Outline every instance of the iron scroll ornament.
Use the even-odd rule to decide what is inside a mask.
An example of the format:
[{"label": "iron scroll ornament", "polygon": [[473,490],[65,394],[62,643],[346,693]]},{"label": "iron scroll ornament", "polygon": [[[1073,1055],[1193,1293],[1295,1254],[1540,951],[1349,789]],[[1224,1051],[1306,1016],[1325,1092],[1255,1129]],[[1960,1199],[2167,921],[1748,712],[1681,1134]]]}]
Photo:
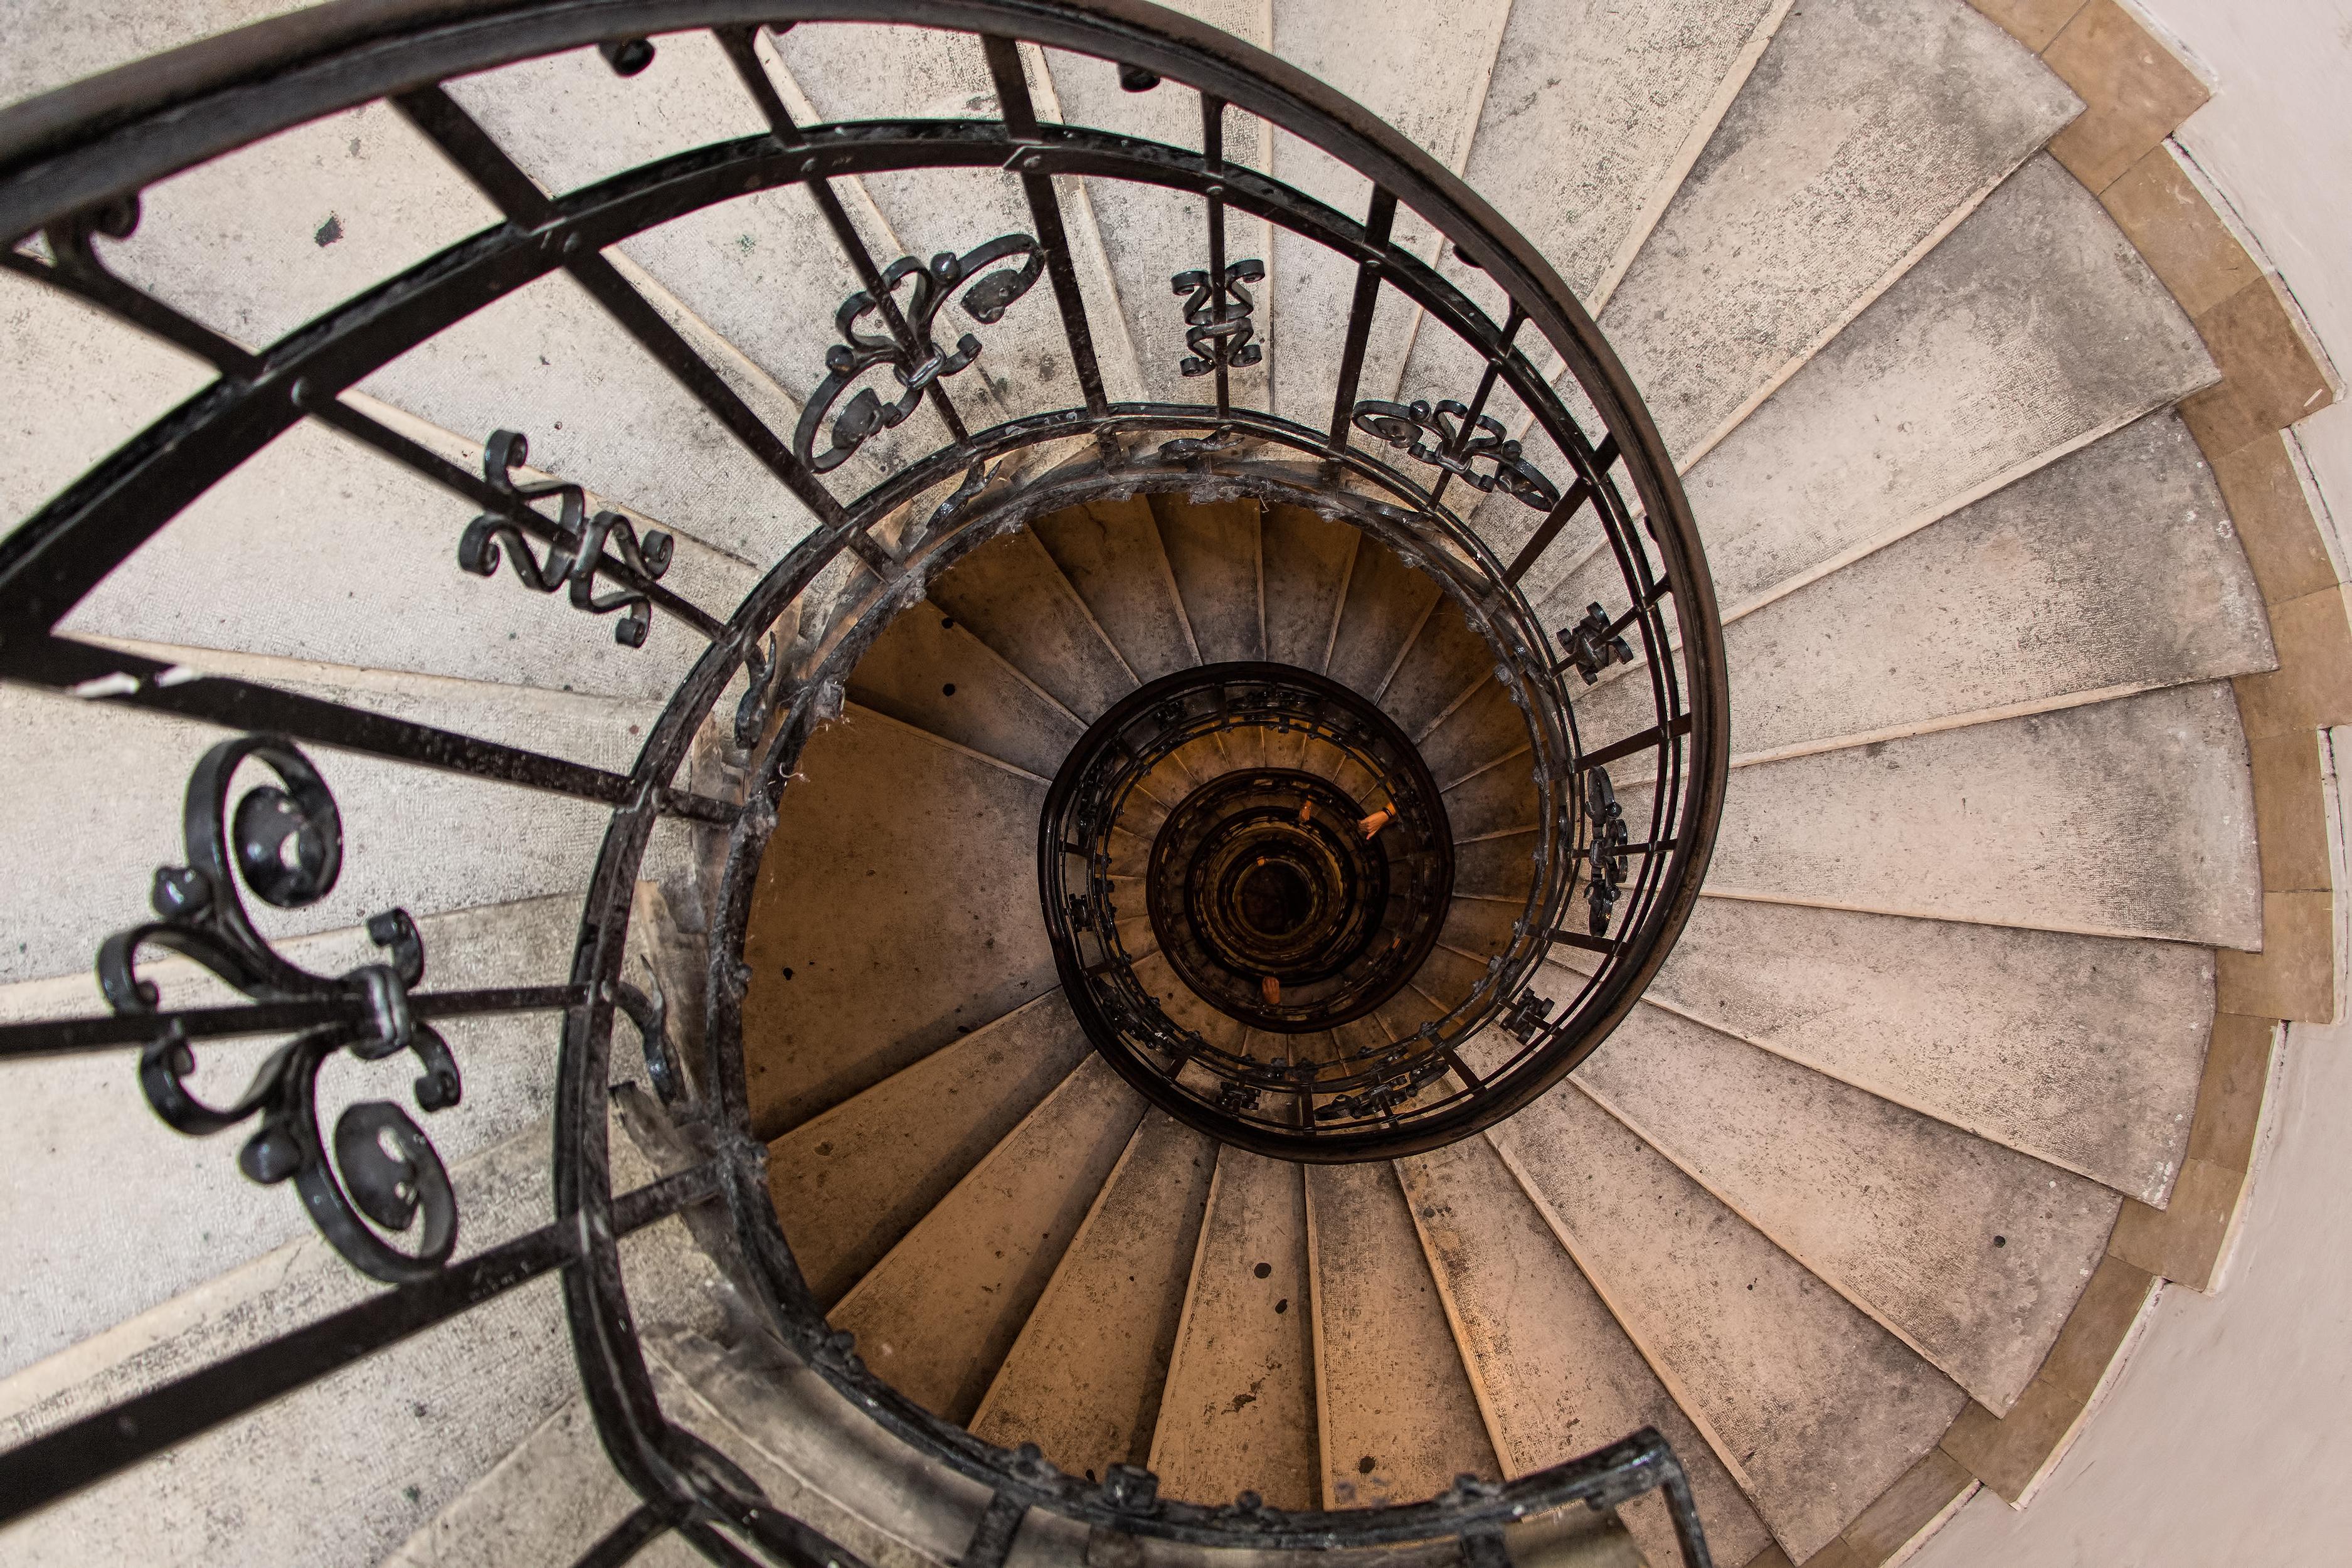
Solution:
[{"label": "iron scroll ornament", "polygon": [[649,529],[640,542],[627,519],[607,509],[586,518],[584,491],[578,484],[551,480],[516,484],[512,473],[528,460],[528,441],[522,433],[501,429],[493,433],[484,448],[483,473],[489,488],[526,503],[551,496],[558,498],[557,536],[541,560],[511,520],[492,512],[475,517],[461,535],[457,561],[464,571],[485,578],[495,574],[503,558],[510,557],[516,576],[535,592],[551,593],[568,583],[572,605],[593,616],[625,612],[614,628],[614,641],[635,649],[645,645],[652,607],[646,593],[626,590],[598,598],[593,579],[608,555],[648,579],[658,580],[667,571],[674,554],[674,539],[664,531]]},{"label": "iron scroll ornament", "polygon": [[[1441,468],[1484,494],[1499,489],[1531,508],[1548,511],[1560,500],[1557,486],[1521,457],[1521,443],[1507,438],[1501,423],[1484,414],[1472,420],[1470,408],[1449,398],[1433,405],[1423,399],[1409,405],[1370,399],[1355,404],[1351,419],[1356,427],[1423,463]],[[1492,472],[1480,472],[1474,465],[1482,458],[1493,463]],[[1437,437],[1433,447],[1424,437]]]},{"label": "iron scroll ornament", "polygon": [[1172,293],[1186,300],[1181,312],[1188,326],[1185,342],[1192,353],[1180,361],[1180,372],[1186,377],[1201,376],[1217,369],[1244,368],[1262,363],[1263,350],[1255,339],[1254,301],[1246,284],[1264,282],[1265,268],[1261,258],[1235,261],[1225,268],[1222,291],[1207,270],[1189,270],[1171,277]]},{"label": "iron scroll ornament", "polygon": [[[812,393],[793,432],[793,452],[813,473],[835,470],[877,432],[903,424],[934,384],[968,368],[982,353],[981,340],[968,332],[961,336],[952,353],[937,348],[931,333],[935,320],[953,289],[992,264],[1021,257],[1021,266],[1002,268],[979,279],[961,296],[963,308],[975,321],[992,325],[1043,276],[1046,255],[1035,237],[1016,232],[990,241],[960,257],[947,251],[935,255],[927,268],[910,256],[895,261],[881,274],[883,298],[863,289],[849,295],[835,315],[836,329],[843,341],[826,351],[826,376]],[[853,383],[871,368],[889,363],[903,393],[887,405],[869,388],[860,388],[832,424],[831,445],[821,454],[813,449],[826,418]],[[882,337],[859,329],[863,320],[878,312],[892,331]],[[913,279],[903,314],[896,300],[899,283]]]},{"label": "iron scroll ornament", "polygon": [[[342,999],[359,1003],[362,1016],[305,1031],[268,1056],[241,1096],[225,1107],[203,1101],[187,1085],[196,1068],[191,1043],[173,1023],[141,1052],[140,1085],[159,1118],[183,1134],[210,1135],[257,1115],[261,1122],[237,1155],[248,1179],[268,1185],[291,1179],[317,1228],[353,1268],[386,1284],[407,1283],[435,1275],[453,1253],[458,1215],[446,1171],[425,1134],[398,1104],[363,1100],[343,1110],[328,1147],[318,1127],[314,1093],[320,1068],[341,1049],[371,1062],[409,1050],[424,1069],[412,1087],[419,1108],[432,1113],[458,1104],[463,1091],[457,1064],[442,1036],[409,1013],[408,990],[423,979],[423,942],[406,911],[395,909],[370,917],[366,931],[389,959],[330,978],[286,961],[253,926],[237,888],[238,880],[271,907],[292,910],[315,904],[334,888],[342,860],[340,813],[320,774],[287,736],[252,733],[215,744],[195,766],[185,796],[184,831],[188,864],[158,868],[150,899],[160,918],[108,937],[96,963],[101,991],[118,1014],[154,1013],[158,988],[137,973],[140,949],[160,946],[191,959],[254,1000]],[[248,759],[272,770],[278,783],[254,787],[228,809],[231,777]],[[422,1219],[415,1252],[391,1247],[370,1225],[402,1233]]]}]

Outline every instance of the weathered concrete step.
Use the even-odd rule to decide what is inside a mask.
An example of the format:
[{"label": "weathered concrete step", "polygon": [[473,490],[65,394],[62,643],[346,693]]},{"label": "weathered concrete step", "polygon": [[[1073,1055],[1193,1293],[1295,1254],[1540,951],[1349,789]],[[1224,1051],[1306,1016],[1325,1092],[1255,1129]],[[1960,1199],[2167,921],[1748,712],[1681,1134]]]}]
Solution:
[{"label": "weathered concrete step", "polygon": [[1713,1447],[1793,1562],[1808,1559],[1934,1445],[1966,1401],[1966,1394],[1570,1084],[1495,1129],[1489,1137],[1546,1212],[1546,1220]]},{"label": "weathered concrete step", "polygon": [[[1822,752],[1735,770],[1708,879],[1713,889],[1830,907],[2119,936],[2151,936],[2247,949],[2259,944],[2260,897],[2248,764],[2233,698],[2227,684],[2200,684],[1864,747]],[[1630,819],[1647,811],[1645,791],[1622,792]]]},{"label": "weathered concrete step", "polygon": [[1261,524],[1265,579],[1267,658],[1322,672],[1330,656],[1339,618],[1363,536],[1352,527],[1320,517],[1303,508],[1278,505],[1265,507]]},{"label": "weathered concrete step", "polygon": [[1814,0],[1791,11],[1601,317],[1601,325],[1635,380],[1672,449],[1686,453],[1823,341],[2008,173],[2080,111],[2076,99],[2043,65],[1982,15],[1942,0]]},{"label": "weathered concrete step", "polygon": [[[0,1376],[159,1306],[235,1266],[311,1232],[294,1194],[255,1186],[236,1166],[240,1133],[207,1139],[178,1135],[158,1121],[138,1088],[135,1050],[8,1060],[0,1075],[27,1147],[43,1150],[39,1218],[20,1208],[0,1237]],[[559,1029],[551,1014],[454,1019],[438,1026],[458,1060],[465,1095],[460,1105],[420,1121],[446,1163],[471,1160],[534,1125],[550,1109]],[[577,895],[419,916],[429,990],[560,984],[567,979],[581,911]],[[0,986],[0,1020],[102,1016],[107,1010],[86,967],[78,974]],[[278,951],[304,969],[334,975],[382,957],[360,927],[284,939]],[[162,956],[141,971],[161,987],[163,1006],[219,1005],[243,999],[188,961]],[[224,1042],[198,1048],[199,1083],[225,1103],[277,1041]],[[412,1070],[395,1061],[354,1070],[360,1081],[406,1104]],[[626,1067],[637,1042],[625,1027],[615,1041],[616,1066]],[[124,1226],[122,1215],[171,1215],[170,1224]],[[80,932],[94,949],[101,927]]]},{"label": "weathered concrete step", "polygon": [[1426,765],[1442,789],[1449,792],[1496,763],[1522,777],[1528,774],[1527,752],[1530,742],[1527,718],[1500,683],[1491,681],[1477,688],[1468,700],[1444,715],[1433,730],[1415,737]]},{"label": "weathered concrete step", "polygon": [[1092,721],[1138,682],[1034,532],[1026,530],[983,544],[927,586],[931,602],[1080,718]]},{"label": "weathered concrete step", "polygon": [[830,1310],[829,1321],[857,1336],[857,1350],[870,1369],[905,1394],[951,1421],[968,1421],[1143,1114],[1144,1103],[1098,1056],[1089,1056]]},{"label": "weathered concrete step", "polygon": [[1359,549],[1330,655],[1328,674],[1377,704],[1426,621],[1434,614],[1442,595],[1435,580],[1405,565],[1394,552],[1367,539]]},{"label": "weathered concrete step", "polygon": [[859,659],[846,684],[852,701],[1050,781],[1084,729],[1081,721],[985,644],[930,603],[918,603],[897,616]]},{"label": "weathered concrete step", "polygon": [[1385,1163],[1304,1166],[1315,1334],[1322,1506],[1342,1508],[1421,1501],[1444,1489],[1458,1474],[1500,1479],[1499,1467],[1395,1173]]},{"label": "weathered concrete step", "polygon": [[1903,1338],[1988,1408],[2005,1414],[2037,1371],[2102,1254],[2123,1200],[2096,1184],[1960,1131],[1654,1006],[1640,1006],[1577,1072],[1577,1081],[1656,1148],[1811,1269]]},{"label": "weathered concrete step", "polygon": [[1228,1147],[1221,1147],[1149,1459],[1165,1496],[1206,1503],[1229,1502],[1248,1489],[1274,1507],[1307,1510],[1320,1506],[1308,1251],[1304,1193],[1298,1168]]},{"label": "weathered concrete step", "polygon": [[1209,662],[1263,659],[1265,656],[1265,590],[1259,507],[1255,501],[1195,502],[1172,495],[1153,495],[1149,500],[1177,587],[1181,605],[1202,658]]},{"label": "weathered concrete step", "polygon": [[2185,943],[2116,940],[1983,925],[1907,920],[1780,904],[1702,897],[1649,999],[1893,1101],[2101,1182],[2123,1194],[2161,1205],[2185,1153],[2211,1016],[2211,952]]},{"label": "weathered concrete step", "polygon": [[1200,657],[1178,600],[1174,579],[1148,503],[1141,500],[1093,502],[1038,520],[1033,529],[1138,679],[1146,682],[1200,662]]},{"label": "weathered concrete step", "polygon": [[1215,1142],[1155,1110],[1146,1114],[970,1423],[974,1435],[1006,1447],[1032,1441],[1069,1474],[1098,1479],[1111,1465],[1147,1462],[1217,1157]]},{"label": "weathered concrete step", "polygon": [[[1397,1163],[1398,1173],[1504,1471],[1513,1477],[1559,1463],[1648,1425],[1664,1434],[1689,1475],[1712,1552],[1722,1563],[1744,1563],[1769,1541],[1766,1531],[1714,1451],[1689,1421],[1486,1140],[1476,1138]],[[1673,1528],[1661,1501],[1652,1497],[1624,1508],[1622,1516],[1652,1563],[1677,1562]]]},{"label": "weathered concrete step", "polygon": [[818,1303],[829,1308],[867,1272],[1050,1092],[1070,1074],[1092,1048],[1058,988],[951,1043],[778,1139],[770,1146],[769,1189],[800,1268]]},{"label": "weathered concrete step", "polygon": [[[1726,628],[1727,664],[1737,673],[1769,672],[1769,679],[1734,679],[1732,752],[1752,756],[1835,736],[1881,736],[1953,717],[2124,688],[2172,685],[2269,668],[2273,661],[2259,591],[2197,445],[2171,412],[2151,415],[1856,563],[1769,603]],[[1622,678],[1593,689],[1578,719],[1603,739],[1654,723],[1646,680]]]},{"label": "weathered concrete step", "polygon": [[1408,735],[1418,737],[1433,728],[1443,718],[1469,700],[1474,688],[1491,678],[1496,658],[1492,649],[1470,626],[1457,604],[1445,598],[1430,616],[1390,678],[1381,700],[1383,709]]},{"label": "weathered concrete step", "polygon": [[[754,1133],[771,1140],[1053,988],[1056,981],[1036,903],[1035,827],[1044,785],[880,717],[854,714],[813,737],[782,802],[754,892],[744,959],[752,973],[744,1004],[744,1045]],[[951,858],[956,874],[942,879],[940,868]]]}]

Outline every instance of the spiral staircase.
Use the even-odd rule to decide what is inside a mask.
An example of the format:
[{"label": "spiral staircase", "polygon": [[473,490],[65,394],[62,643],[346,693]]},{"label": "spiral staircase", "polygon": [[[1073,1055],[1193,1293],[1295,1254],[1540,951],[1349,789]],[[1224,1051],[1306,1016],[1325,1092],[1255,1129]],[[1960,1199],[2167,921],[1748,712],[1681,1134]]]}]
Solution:
[{"label": "spiral staircase", "polygon": [[[2275,667],[2263,596],[2180,405],[2217,380],[2199,331],[2091,191],[2048,150],[2083,104],[2036,55],[1960,0],[1534,0],[1448,7],[990,0],[446,5],[346,0],[158,55],[0,113],[11,440],[0,483],[0,665],[13,792],[0,1024],[15,1172],[0,1228],[0,1555],[12,1562],[1118,1563],[1330,1549],[1396,1563],[1884,1563],[1970,1488],[1950,1435],[2026,1410],[2105,1284],[2119,1215],[2165,1208],[2190,1152],[2221,952],[2263,945],[2263,880],[2235,678]],[[69,79],[180,37],[91,37],[62,8],[22,34]],[[1865,1556],[1872,1510],[1941,1484],[1927,1516]]]}]

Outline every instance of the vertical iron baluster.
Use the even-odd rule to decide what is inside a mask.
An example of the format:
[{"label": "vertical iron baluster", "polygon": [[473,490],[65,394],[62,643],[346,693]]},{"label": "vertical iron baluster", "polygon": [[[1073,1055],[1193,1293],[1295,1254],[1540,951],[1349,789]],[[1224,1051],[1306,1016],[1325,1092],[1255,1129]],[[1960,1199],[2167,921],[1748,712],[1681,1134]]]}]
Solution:
[{"label": "vertical iron baluster", "polygon": [[[1052,175],[1039,172],[1044,157],[1038,152],[1019,153],[1020,177],[1056,300],[1073,362],[1089,415],[1100,418],[1109,407]],[[986,35],[982,41],[1008,138],[1017,142],[1040,141],[1039,129],[1015,40]]]},{"label": "vertical iron baluster", "polygon": [[1365,244],[1371,253],[1360,259],[1330,425],[1330,444],[1335,451],[1344,451],[1349,444],[1349,429],[1370,332],[1378,300],[1383,264],[1381,256],[1388,247],[1397,204],[1395,195],[1375,186],[1365,224]]},{"label": "vertical iron baluster", "polygon": [[[1515,299],[1510,305],[1499,351],[1489,354],[1480,384],[1466,414],[1447,449],[1448,454],[1459,460],[1474,436],[1504,363],[1510,353],[1517,332],[1528,315]],[[1441,472],[1430,498],[1433,507],[1438,503],[1454,473],[1449,469]]]},{"label": "vertical iron baluster", "polygon": [[[1201,96],[1204,166],[1213,182],[1207,186],[1207,212],[1211,268],[1211,299],[1216,320],[1223,321],[1226,297],[1226,240],[1224,205],[1223,199],[1223,123],[1225,100],[1204,92]],[[1224,420],[1231,414],[1230,374],[1226,356],[1220,342],[1214,368],[1216,399],[1219,419]]]},{"label": "vertical iron baluster", "polygon": [[[1589,500],[1596,499],[1594,481],[1580,478],[1570,486],[1505,572],[1505,583],[1515,586],[1574,514]],[[1614,434],[1608,434],[1591,454],[1590,461],[1593,475],[1604,475],[1619,455]]]}]

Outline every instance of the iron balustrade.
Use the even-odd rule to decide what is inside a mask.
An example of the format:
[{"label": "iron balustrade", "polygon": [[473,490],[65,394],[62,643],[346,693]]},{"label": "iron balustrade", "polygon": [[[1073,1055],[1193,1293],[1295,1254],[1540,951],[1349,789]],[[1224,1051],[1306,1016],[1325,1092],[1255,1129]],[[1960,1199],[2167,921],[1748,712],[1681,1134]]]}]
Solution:
[{"label": "iron balustrade", "polygon": [[[0,111],[0,264],[195,356],[215,376],[0,539],[0,680],[232,731],[189,785],[189,863],[158,874],[155,920],[107,941],[110,1013],[0,1026],[0,1058],[126,1049],[160,1114],[192,1134],[252,1120],[247,1174],[301,1185],[331,1243],[387,1288],[358,1305],[0,1453],[0,1519],[37,1508],[541,1277],[557,1277],[586,1399],[611,1460],[645,1502],[583,1561],[612,1564],[673,1530],[716,1561],[855,1565],[855,1556],[771,1505],[741,1470],[665,1415],[629,1313],[622,1238],[675,1213],[714,1222],[779,1340],[898,1440],[990,1492],[966,1568],[998,1568],[1031,1509],[1112,1531],[1208,1548],[1366,1549],[1448,1542],[1481,1568],[1498,1560],[1514,1521],[1664,1489],[1688,1563],[1708,1562],[1683,1471],[1654,1432],[1498,1487],[1466,1480],[1415,1506],[1321,1513],[1161,1500],[1149,1472],[1116,1466],[1098,1484],[981,1441],[889,1389],[825,1323],[793,1261],[749,1128],[740,1014],[749,888],[797,760],[859,654],[935,574],[987,539],[1087,498],[1159,492],[1303,503],[1350,522],[1436,579],[1496,653],[1498,676],[1523,708],[1544,809],[1528,909],[1487,993],[1452,1024],[1516,1042],[1467,1100],[1411,1127],[1358,1133],[1349,1157],[1381,1157],[1502,1116],[1570,1071],[1630,1011],[1689,915],[1720,814],[1727,740],[1721,632],[1696,531],[1655,427],[1592,322],[1535,249],[1456,179],[1360,107],[1258,49],[1137,0],[529,0],[455,9],[434,0],[346,0],[227,34]],[[232,470],[306,420],[331,429],[475,509],[447,569],[512,576],[612,622],[624,647],[683,635],[700,649],[623,773],[249,680],[170,665],[60,632],[73,607]],[[559,272],[572,279],[814,522],[735,605],[699,604],[664,582],[673,542],[600,509],[562,478],[517,482],[530,432],[487,432],[478,468],[388,426],[353,387],[486,304]],[[610,809],[565,984],[428,990],[415,927],[395,910],[371,925],[386,960],[336,977],[296,970],[251,932],[237,889],[295,908],[333,884],[335,811],[305,747],[534,789]],[[185,169],[335,112],[387,102],[463,172],[501,219],[260,347],[238,343],[110,268],[104,247],[138,232],[143,191]],[[858,282],[795,428],[776,429],[606,253],[624,239],[718,204],[786,186],[806,191]],[[549,1224],[466,1257],[461,1219],[424,1127],[389,1101],[320,1133],[311,1075],[332,1052],[417,1057],[419,1109],[462,1115],[462,1069],[432,1019],[546,1013],[560,1031]],[[572,191],[544,192],[442,84],[561,51],[593,47],[625,79],[686,30],[715,37],[767,129],[660,158]],[[1133,181],[1198,203],[1202,245],[1169,269],[1199,403],[1114,400],[1106,387],[1060,194],[1075,180]],[[995,118],[795,123],[759,58],[759,32],[817,21],[912,23],[977,37],[997,96]],[[1327,425],[1237,403],[1233,375],[1281,346],[1254,312],[1265,261],[1230,254],[1227,216],[1238,212],[1328,248],[1355,269]],[[663,1007],[624,982],[633,889],[655,826],[667,818],[726,838],[714,889],[702,1039],[671,1039]],[[845,212],[838,183],[914,169],[1002,171],[1019,190],[1030,227],[954,255],[877,260]],[[1129,89],[1197,95],[1202,151],[1039,118],[1020,53],[1025,44],[1094,60]],[[617,1012],[639,1032],[651,1077],[706,1154],[646,1187],[614,1192],[605,1110]],[[963,385],[999,324],[1050,305],[1079,398],[972,427]],[[1476,385],[1362,395],[1372,325],[1382,310],[1412,310],[1476,357]],[[1226,112],[1252,114],[1355,171],[1370,187],[1361,215],[1341,212],[1225,155]],[[1594,530],[1623,598],[1549,629],[1519,586],[1575,525]],[[197,1103],[184,1080],[209,1041],[290,1036],[248,1096],[225,1108]],[[1614,664],[1648,687],[1653,724],[1605,746],[1581,743],[1573,698]],[[164,1008],[137,972],[142,948],[189,952],[247,996],[242,1005]],[[747,754],[742,787],[713,793],[688,784],[688,755],[738,677],[749,677],[728,731]],[[947,434],[935,450],[887,452],[882,477],[850,495],[827,482],[883,432],[913,433],[919,406]],[[1630,841],[1606,768],[1630,759],[1648,767],[1646,838]],[[1526,510],[1509,563],[1446,494]],[[1477,273],[1461,285],[1398,238],[1400,206]],[[1559,942],[1598,957],[1572,994],[1539,961]],[[229,803],[226,773],[250,755],[281,781]],[[940,342],[948,299],[979,329]],[[1506,394],[1528,421],[1517,436],[1495,412]]]}]

